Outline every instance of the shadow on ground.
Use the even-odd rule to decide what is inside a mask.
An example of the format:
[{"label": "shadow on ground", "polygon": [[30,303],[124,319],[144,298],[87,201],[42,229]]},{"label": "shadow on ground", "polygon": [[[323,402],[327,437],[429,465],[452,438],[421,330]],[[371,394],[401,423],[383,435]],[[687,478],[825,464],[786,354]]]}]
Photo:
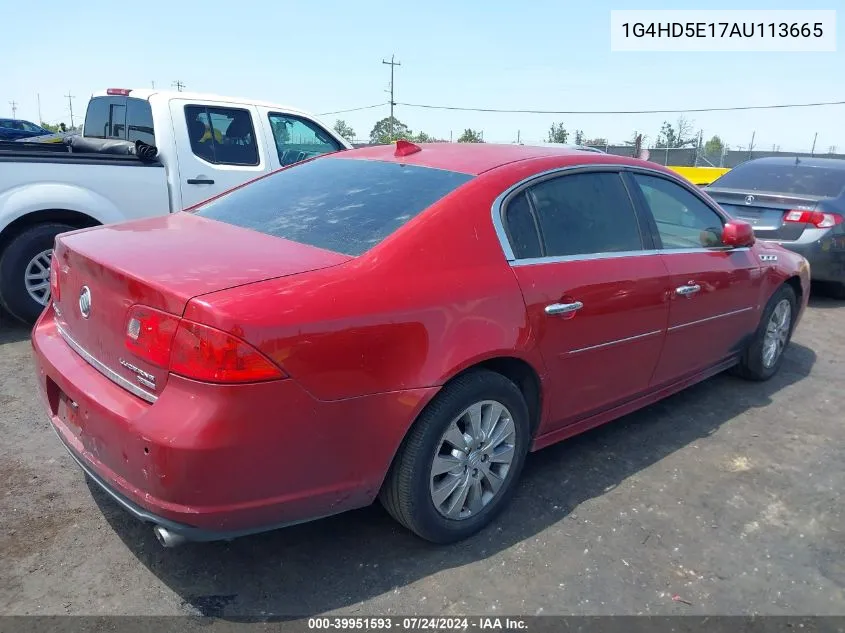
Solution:
[{"label": "shadow on ground", "polygon": [[722,374],[654,405],[578,437],[530,456],[513,503],[494,524],[472,539],[450,546],[432,546],[397,526],[379,505],[329,519],[225,543],[191,544],[169,551],[158,546],[149,527],[138,523],[113,504],[104,493],[92,485],[92,494],[114,530],[139,560],[182,598],[186,611],[231,619],[246,615],[308,615],[348,607],[436,573],[484,559],[537,534],[560,521],[582,502],[598,496],[672,453],[709,435],[747,410],[771,405],[771,395],[807,377],[817,357],[813,351],[793,342],[779,374],[764,384],[747,382]]},{"label": "shadow on ground", "polygon": [[31,333],[31,328],[22,323],[10,315],[0,308],[0,345],[18,342],[29,338]]}]

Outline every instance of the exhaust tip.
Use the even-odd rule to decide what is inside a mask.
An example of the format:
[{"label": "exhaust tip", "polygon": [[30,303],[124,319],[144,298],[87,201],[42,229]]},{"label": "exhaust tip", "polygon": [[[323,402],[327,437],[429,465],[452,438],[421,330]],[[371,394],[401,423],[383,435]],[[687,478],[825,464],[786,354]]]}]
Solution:
[{"label": "exhaust tip", "polygon": [[184,536],[173,533],[163,526],[157,525],[153,528],[154,534],[159,543],[166,548],[173,548],[183,544],[188,541]]}]

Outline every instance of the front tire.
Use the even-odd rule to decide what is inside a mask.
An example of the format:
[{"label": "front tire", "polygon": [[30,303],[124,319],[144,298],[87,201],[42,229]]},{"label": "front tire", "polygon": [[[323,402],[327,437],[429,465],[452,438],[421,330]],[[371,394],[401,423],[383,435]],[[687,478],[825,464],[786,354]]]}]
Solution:
[{"label": "front tire", "polygon": [[379,495],[381,503],[396,520],[422,538],[435,543],[450,543],[465,539],[481,530],[507,505],[512,496],[529,448],[530,429],[528,408],[520,391],[515,384],[500,374],[485,370],[476,370],[457,378],[446,386],[421,414],[401,446]]},{"label": "front tire", "polygon": [[795,291],[788,285],[783,285],[771,297],[764,310],[758,327],[742,355],[735,372],[740,376],[749,380],[764,381],[769,379],[777,373],[783,361],[783,354],[790,341],[797,313],[797,301]]},{"label": "front tire", "polygon": [[74,230],[74,226],[58,223],[45,223],[28,227],[15,237],[0,256],[0,303],[10,314],[27,324],[32,325],[50,301],[50,282],[49,265],[56,236],[61,233]]}]

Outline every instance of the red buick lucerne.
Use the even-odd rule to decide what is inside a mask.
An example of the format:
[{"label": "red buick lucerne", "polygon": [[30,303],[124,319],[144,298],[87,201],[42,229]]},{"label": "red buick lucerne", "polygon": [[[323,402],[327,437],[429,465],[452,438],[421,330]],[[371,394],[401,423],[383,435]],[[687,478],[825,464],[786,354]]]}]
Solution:
[{"label": "red buick lucerne", "polygon": [[74,231],[57,237],[52,264],[52,299],[32,331],[40,389],[56,434],[87,475],[136,518],[151,524],[161,544],[228,539],[367,506],[377,498],[398,521],[426,540],[443,543],[468,537],[490,522],[512,497],[527,454],[643,407],[724,370],[761,381],[777,372],[794,328],[807,305],[810,273],[806,259],[776,245],[755,241],[750,225],[729,218],[705,193],[661,166],[633,159],[568,149],[443,143],[417,146],[403,141],[319,157],[265,176],[186,211],[156,218]]}]

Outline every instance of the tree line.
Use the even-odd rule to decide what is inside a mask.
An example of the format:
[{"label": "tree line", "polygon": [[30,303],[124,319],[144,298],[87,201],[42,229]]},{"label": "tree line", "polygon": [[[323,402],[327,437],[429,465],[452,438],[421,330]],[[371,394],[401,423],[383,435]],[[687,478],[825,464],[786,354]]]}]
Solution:
[{"label": "tree line", "polygon": [[[405,140],[418,143],[439,142],[447,142],[447,140],[434,137],[422,131],[415,133],[405,124],[396,118],[388,116],[376,122],[369,135],[369,142],[373,144],[391,144],[398,140]],[[681,115],[674,123],[665,120],[657,135],[654,148],[672,148],[697,147],[702,140],[699,134],[695,134],[693,123]],[[545,141],[549,143],[567,144],[571,136],[575,145],[594,146],[599,147],[609,145],[605,137],[586,137],[584,130],[576,129],[571,134],[562,121],[551,124]],[[726,148],[719,135],[713,135],[703,146],[704,153],[711,155],[722,154]],[[460,143],[484,143],[483,132],[468,127],[456,140]],[[357,136],[353,128],[343,120],[339,119],[334,123],[334,130],[344,138],[350,141],[355,140]],[[644,144],[648,136],[635,131],[632,139],[624,142],[628,145]]]}]

